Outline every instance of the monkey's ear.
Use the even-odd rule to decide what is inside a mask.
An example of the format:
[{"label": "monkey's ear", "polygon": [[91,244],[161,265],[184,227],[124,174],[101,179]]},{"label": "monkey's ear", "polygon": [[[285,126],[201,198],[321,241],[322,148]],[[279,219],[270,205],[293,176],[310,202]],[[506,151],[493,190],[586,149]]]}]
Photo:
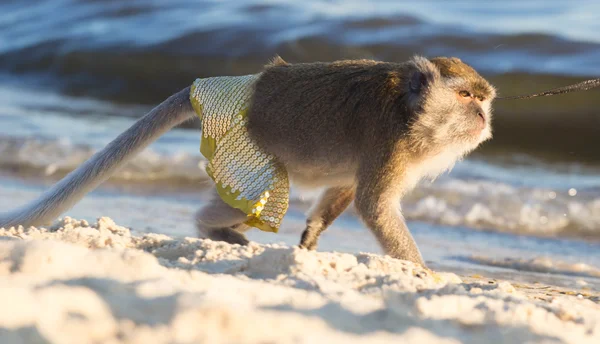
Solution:
[{"label": "monkey's ear", "polygon": [[419,93],[423,90],[422,89],[426,87],[428,82],[427,78],[425,74],[419,71],[414,71],[411,76],[409,83],[409,88],[412,93]]}]

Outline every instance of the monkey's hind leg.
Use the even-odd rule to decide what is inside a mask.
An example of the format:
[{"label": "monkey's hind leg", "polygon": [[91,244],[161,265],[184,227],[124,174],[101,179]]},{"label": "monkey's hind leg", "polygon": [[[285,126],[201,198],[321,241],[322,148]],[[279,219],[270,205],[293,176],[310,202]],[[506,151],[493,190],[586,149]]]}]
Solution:
[{"label": "monkey's hind leg", "polygon": [[214,196],[212,200],[198,211],[195,216],[196,226],[200,235],[216,241],[224,241],[233,244],[247,245],[249,241],[243,233],[251,228],[243,223],[247,220],[247,216],[241,210],[233,208],[224,202],[214,189]]},{"label": "monkey's hind leg", "polygon": [[336,218],[347,208],[354,198],[355,191],[353,187],[334,187],[326,190],[321,196],[315,207],[310,213],[307,220],[307,226],[302,235],[301,240],[300,247],[306,248],[310,250],[315,250],[317,245],[320,234],[327,229]]}]

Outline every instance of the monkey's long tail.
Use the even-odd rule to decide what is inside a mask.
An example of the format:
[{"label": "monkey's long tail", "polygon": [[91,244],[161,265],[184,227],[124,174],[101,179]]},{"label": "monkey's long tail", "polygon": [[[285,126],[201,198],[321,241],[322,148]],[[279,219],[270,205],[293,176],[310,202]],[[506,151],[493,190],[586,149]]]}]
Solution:
[{"label": "monkey's long tail", "polygon": [[115,139],[104,148],[45,192],[36,200],[20,208],[8,213],[0,214],[0,228],[21,225],[27,226],[47,224],[75,205],[78,201],[108,178],[134,156],[167,131],[193,117],[195,113],[189,101],[190,88],[188,87],[173,95],[152,110]]}]

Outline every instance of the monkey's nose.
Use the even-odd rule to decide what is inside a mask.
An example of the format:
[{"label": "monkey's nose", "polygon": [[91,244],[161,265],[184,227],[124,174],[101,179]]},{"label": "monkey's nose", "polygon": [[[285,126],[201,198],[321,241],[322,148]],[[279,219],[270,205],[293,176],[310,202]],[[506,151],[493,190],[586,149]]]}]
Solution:
[{"label": "monkey's nose", "polygon": [[484,114],[482,112],[478,112],[477,114],[482,121],[484,125],[486,121]]}]

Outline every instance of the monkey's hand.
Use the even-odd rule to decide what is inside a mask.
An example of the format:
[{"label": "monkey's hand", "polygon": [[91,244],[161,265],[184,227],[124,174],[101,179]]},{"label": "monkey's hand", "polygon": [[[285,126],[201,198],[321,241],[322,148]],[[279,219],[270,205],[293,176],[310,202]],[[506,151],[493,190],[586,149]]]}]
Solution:
[{"label": "monkey's hand", "polygon": [[408,228],[405,223],[398,206],[394,209],[390,209],[386,211],[379,213],[367,215],[362,215],[363,211],[359,205],[359,210],[363,218],[367,225],[374,234],[385,252],[387,254],[394,258],[410,261],[421,265],[426,268],[427,267],[415,242]]}]

